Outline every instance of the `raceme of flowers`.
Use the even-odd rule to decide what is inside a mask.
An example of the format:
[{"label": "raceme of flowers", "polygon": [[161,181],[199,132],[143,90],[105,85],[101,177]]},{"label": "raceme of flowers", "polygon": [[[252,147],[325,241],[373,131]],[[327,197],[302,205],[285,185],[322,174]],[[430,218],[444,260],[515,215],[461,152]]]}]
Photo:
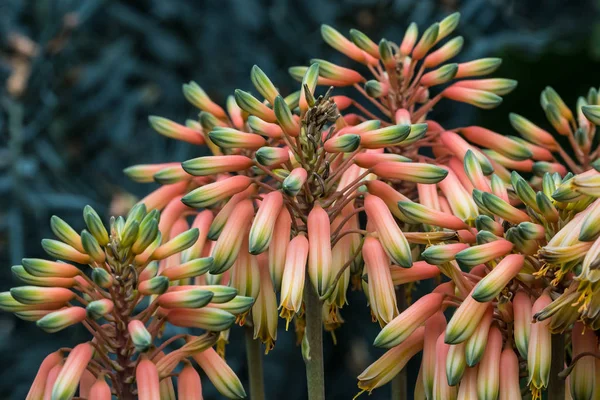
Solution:
[{"label": "raceme of flowers", "polygon": [[[223,395],[237,399],[246,393],[222,358],[230,327],[235,321],[253,330],[253,336],[271,350],[277,339],[278,315],[294,327],[308,367],[318,356],[309,315],[317,315],[319,327],[332,332],[344,323],[341,313],[348,289],[363,290],[374,319],[382,328],[373,345],[390,349],[357,377],[360,390],[369,392],[391,381],[417,353],[423,353],[414,395],[416,399],[519,399],[526,384],[535,400],[554,380],[567,378],[567,389],[556,398],[591,399],[600,396],[596,383],[600,300],[596,259],[600,252],[600,178],[595,124],[600,124],[599,92],[592,88],[573,113],[552,88],[545,88],[540,101],[556,136],[515,113],[509,118],[519,136],[504,135],[476,126],[446,129],[427,115],[444,98],[486,109],[495,107],[517,84],[510,79],[482,78],[499,68],[497,57],[452,64],[464,41],[461,37],[450,38],[460,18],[453,14],[420,33],[412,23],[399,45],[383,38],[378,45],[360,31],[351,30],[349,39],[328,25],[321,28],[324,41],[360,65],[355,70],[315,58],[308,67],[291,67],[290,74],[301,83],[297,92],[283,94],[259,67],[253,67],[250,78],[260,97],[238,89],[222,109],[194,82],[183,85],[184,96],[200,110],[199,119],[182,125],[161,117],[150,117],[151,126],[162,135],[207,148],[211,154],[182,162],[131,166],[124,172],[137,182],[158,182],[161,187],[140,201],[127,218],[112,219],[109,234],[91,208],[83,212],[88,229],[79,235],[61,220],[53,218],[53,228],[60,241],[43,242],[52,258],[93,266],[91,275],[67,263],[26,259],[12,271],[28,285],[3,294],[1,307],[52,332],[82,321],[95,337],[91,342],[54,353],[42,364],[29,398],[52,392],[52,398],[72,398],[80,381],[80,397],[103,400],[111,392],[121,398],[153,399],[147,390],[173,391],[171,377],[178,376],[179,399],[200,391],[199,376],[188,358],[195,360]],[[208,331],[202,336],[181,335],[187,344],[165,356],[166,345],[156,342],[165,323]],[[408,300],[415,282],[434,278],[437,288],[402,309],[396,288],[405,284]],[[334,87],[354,87],[360,98],[335,95]],[[549,374],[558,359],[561,377]],[[311,307],[316,298],[317,314]]]}]

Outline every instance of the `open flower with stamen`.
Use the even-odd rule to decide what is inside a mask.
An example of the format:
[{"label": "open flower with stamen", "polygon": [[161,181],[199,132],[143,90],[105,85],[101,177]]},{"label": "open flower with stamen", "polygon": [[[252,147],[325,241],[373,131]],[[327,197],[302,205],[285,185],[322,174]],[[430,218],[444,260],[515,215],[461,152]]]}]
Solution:
[{"label": "open flower with stamen", "polygon": [[[218,332],[229,328],[238,314],[247,310],[255,299],[249,298],[249,305],[242,307],[235,302],[236,289],[223,287],[231,293],[210,285],[190,285],[206,275],[213,260],[209,257],[199,258],[202,248],[194,255],[186,251],[194,246],[200,234],[207,235],[209,227],[190,229],[185,215],[179,215],[170,223],[168,209],[162,222],[172,228],[161,233],[158,229],[160,213],[147,211],[144,204],[134,206],[127,217],[112,218],[108,230],[96,212],[88,206],[83,213],[88,230],[78,235],[62,220],[53,217],[52,228],[59,239],[46,246],[50,256],[64,261],[53,261],[25,258],[22,266],[14,266],[15,278],[24,280],[30,286],[18,286],[0,295],[0,309],[16,313],[18,317],[31,321],[47,332],[57,332],[79,323],[83,324],[91,334],[92,340],[52,354],[44,361],[27,398],[71,399],[80,383],[80,391],[91,399],[108,400],[112,395],[122,398],[156,399],[159,393],[170,393],[172,389],[171,379],[159,381],[159,373],[172,370],[182,361],[209,348],[217,342]],[[207,332],[198,337],[188,336],[189,343],[165,356],[158,338],[170,320],[179,325],[201,327]],[[210,307],[211,301],[220,303],[221,308]],[[76,261],[84,261],[89,266],[75,265]],[[235,304],[225,310],[229,300]],[[81,256],[72,257],[76,250]],[[174,336],[169,342],[180,339]],[[199,242],[206,243],[205,236]],[[60,364],[65,356],[64,366]]]}]

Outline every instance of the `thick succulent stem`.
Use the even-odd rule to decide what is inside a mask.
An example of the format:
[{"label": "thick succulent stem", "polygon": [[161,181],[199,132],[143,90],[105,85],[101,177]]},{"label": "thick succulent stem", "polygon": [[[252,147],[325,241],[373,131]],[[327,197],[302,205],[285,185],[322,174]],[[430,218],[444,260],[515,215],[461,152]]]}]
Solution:
[{"label": "thick succulent stem", "polygon": [[264,385],[263,360],[261,345],[260,341],[254,339],[253,329],[250,327],[245,327],[245,340],[247,360],[248,375],[250,391],[250,399],[262,400],[265,398]]},{"label": "thick succulent stem", "polygon": [[323,348],[322,304],[307,275],[306,284],[304,290],[304,299],[306,320],[305,339],[308,345],[308,352],[304,353],[306,369],[308,396],[308,400],[325,400],[325,394],[324,371]]},{"label": "thick succulent stem", "polygon": [[[399,373],[399,374],[395,376],[391,382],[391,400],[403,400],[407,399],[407,375],[406,368],[403,368]],[[396,288],[396,296],[397,304],[400,314],[406,307],[405,292],[403,284]]]},{"label": "thick succulent stem", "polygon": [[565,379],[559,378],[559,373],[564,369],[565,357],[565,339],[564,334],[556,334],[552,336],[552,360],[549,383],[547,392],[548,394],[548,400],[563,400],[565,397]]}]

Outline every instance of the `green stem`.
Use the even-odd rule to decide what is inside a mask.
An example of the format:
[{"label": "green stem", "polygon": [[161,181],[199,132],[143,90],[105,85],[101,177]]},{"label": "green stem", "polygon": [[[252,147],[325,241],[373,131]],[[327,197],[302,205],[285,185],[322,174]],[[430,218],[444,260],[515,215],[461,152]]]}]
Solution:
[{"label": "green stem", "polygon": [[[399,374],[395,376],[391,382],[391,400],[407,400],[407,372],[405,367],[399,372]],[[404,285],[401,285],[396,288],[396,295],[397,305],[400,313],[402,313],[406,307],[405,294]]]},{"label": "green stem", "polygon": [[264,388],[263,364],[262,359],[263,358],[261,345],[260,341],[254,339],[253,330],[251,327],[245,327],[245,340],[250,390],[250,399],[263,400],[265,399]]},{"label": "green stem", "polygon": [[306,318],[305,339],[308,345],[308,353],[305,357],[308,394],[308,400],[325,400],[325,394],[323,348],[322,304],[317,293],[313,287],[307,273],[304,295],[305,312]]},{"label": "green stem", "polygon": [[552,361],[550,373],[550,378],[547,392],[548,396],[548,400],[563,400],[565,397],[565,380],[559,377],[559,373],[564,369],[565,357],[565,339],[563,334],[552,335]]}]

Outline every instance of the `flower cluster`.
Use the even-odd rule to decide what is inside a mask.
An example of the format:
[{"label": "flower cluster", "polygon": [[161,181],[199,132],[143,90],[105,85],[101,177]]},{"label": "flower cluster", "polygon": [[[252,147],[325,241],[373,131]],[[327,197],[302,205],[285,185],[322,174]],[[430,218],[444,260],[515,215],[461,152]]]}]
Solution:
[{"label": "flower cluster", "polygon": [[[596,273],[600,251],[600,169],[595,124],[600,124],[600,100],[595,89],[579,100],[574,114],[551,87],[543,90],[541,103],[556,136],[514,113],[509,118],[521,137],[502,135],[474,125],[449,130],[428,118],[429,111],[444,98],[487,109],[496,106],[517,84],[510,79],[480,78],[497,70],[501,60],[488,58],[461,63],[449,62],[462,50],[462,37],[449,38],[459,22],[455,13],[418,34],[417,26],[411,23],[400,45],[384,38],[377,44],[356,29],[347,38],[328,25],[320,29],[325,42],[361,65],[355,70],[315,58],[308,67],[292,67],[289,73],[301,83],[298,91],[284,95],[259,67],[253,67],[250,78],[259,96],[237,89],[222,109],[194,81],[183,86],[184,96],[201,111],[198,120],[183,125],[161,117],[150,117],[151,126],[161,135],[208,148],[211,154],[180,162],[132,166],[124,172],[137,182],[157,182],[163,186],[141,200],[127,218],[112,219],[109,234],[91,208],[83,212],[88,229],[80,234],[55,217],[52,226],[60,241],[43,241],[44,248],[54,258],[92,266],[91,277],[68,263],[26,259],[12,271],[28,285],[0,295],[0,307],[53,332],[81,321],[95,335],[93,340],[72,350],[63,363],[63,350],[50,356],[42,366],[29,398],[51,392],[54,398],[72,398],[80,379],[80,396],[104,400],[111,392],[121,398],[152,398],[149,392],[173,399],[171,377],[177,375],[180,399],[200,393],[200,378],[188,359],[193,358],[225,397],[244,397],[242,385],[222,359],[230,328],[236,321],[269,351],[277,339],[278,316],[294,323],[306,365],[310,400],[324,399],[322,333],[340,328],[348,288],[364,290],[373,318],[382,328],[373,345],[390,349],[358,377],[360,390],[369,392],[391,381],[418,352],[423,355],[415,393],[416,399],[521,399],[521,377],[525,376],[533,398],[568,375],[568,393],[558,384],[558,397],[588,400],[600,396],[598,342],[594,331],[600,328],[600,276]],[[165,324],[207,330],[203,336],[180,335],[154,345]],[[401,285],[410,300],[412,283],[433,278],[438,286],[405,308]],[[260,400],[260,355],[248,348],[251,388]],[[333,87],[354,86],[364,101],[333,95]],[[165,356],[166,345],[179,338],[186,338],[185,345]],[[98,383],[83,384],[86,374]],[[318,85],[331,86],[319,94]]]},{"label": "flower cluster", "polygon": [[[107,230],[96,212],[89,205],[84,211],[86,229],[79,234],[63,220],[54,215],[50,225],[58,240],[44,239],[41,245],[51,257],[60,261],[26,258],[12,270],[16,278],[26,284],[0,294],[0,309],[11,312],[21,319],[34,322],[46,332],[54,333],[81,322],[93,336],[92,340],[78,345],[72,349],[63,348],[47,356],[41,365],[26,399],[71,399],[78,390],[80,399],[109,400],[114,395],[121,399],[176,398],[172,378],[179,363],[185,363],[177,378],[179,398],[201,398],[200,377],[188,359],[194,359],[221,393],[231,398],[245,398],[245,392],[238,378],[211,347],[218,341],[219,332],[228,329],[240,314],[251,308],[255,299],[237,294],[236,288],[203,282],[204,276],[212,266],[213,258],[200,256],[204,245],[199,240],[199,229],[188,227],[183,219],[174,223],[155,210],[148,212],[143,204],[132,209],[127,217],[112,218]],[[175,326],[196,328],[206,331],[202,336],[177,335],[159,343],[167,323]],[[184,340],[185,344],[167,354],[164,350],[176,340]],[[75,264],[90,266],[91,270],[87,271]],[[199,225],[201,214],[196,217],[194,225]],[[193,392],[195,397],[187,397],[187,392]]]},{"label": "flower cluster", "polygon": [[[565,172],[572,160],[565,155],[560,163],[552,153],[561,149],[553,136],[546,132],[548,139],[541,141],[541,129],[528,123],[529,143],[529,149],[541,154],[545,150],[554,167],[544,169],[527,158],[537,176],[529,182],[513,170],[506,178],[485,172],[484,166],[468,147],[450,148],[456,161],[463,159],[464,171],[453,170],[458,176],[455,192],[464,208],[472,211],[469,219],[463,212],[461,219],[469,223],[470,236],[457,230],[455,239],[429,245],[422,253],[423,260],[437,266],[449,280],[421,298],[382,329],[374,345],[391,349],[359,376],[359,388],[371,390],[387,382],[419,351],[424,351],[415,398],[439,399],[464,398],[493,399],[521,399],[520,377],[526,375],[533,398],[538,398],[551,381],[568,378],[570,395],[574,399],[593,399],[600,393],[596,380],[598,341],[594,330],[598,329],[599,314],[596,263],[600,249],[599,229],[600,201],[595,199],[594,190],[600,174],[580,160],[578,176]],[[416,221],[448,230],[455,229],[439,221],[460,215],[455,209],[445,209],[446,217],[428,218],[444,209],[420,205],[422,215]],[[552,364],[559,360],[562,369],[566,350],[570,350],[571,364],[560,376],[550,376]],[[595,127],[581,116],[577,132],[594,139]],[[578,114],[589,115],[597,108],[583,106],[584,100],[578,101]],[[553,346],[552,341],[563,338],[564,333],[570,334],[570,344]],[[551,89],[545,89],[541,99],[559,99]],[[398,207],[405,217],[416,217],[406,212],[406,203],[399,202]],[[457,308],[447,322],[443,312],[453,306]],[[437,193],[433,192],[429,204],[438,202]],[[574,182],[586,182],[582,191]],[[552,110],[552,103],[545,102],[546,109]],[[494,160],[486,150],[487,160]]]}]

